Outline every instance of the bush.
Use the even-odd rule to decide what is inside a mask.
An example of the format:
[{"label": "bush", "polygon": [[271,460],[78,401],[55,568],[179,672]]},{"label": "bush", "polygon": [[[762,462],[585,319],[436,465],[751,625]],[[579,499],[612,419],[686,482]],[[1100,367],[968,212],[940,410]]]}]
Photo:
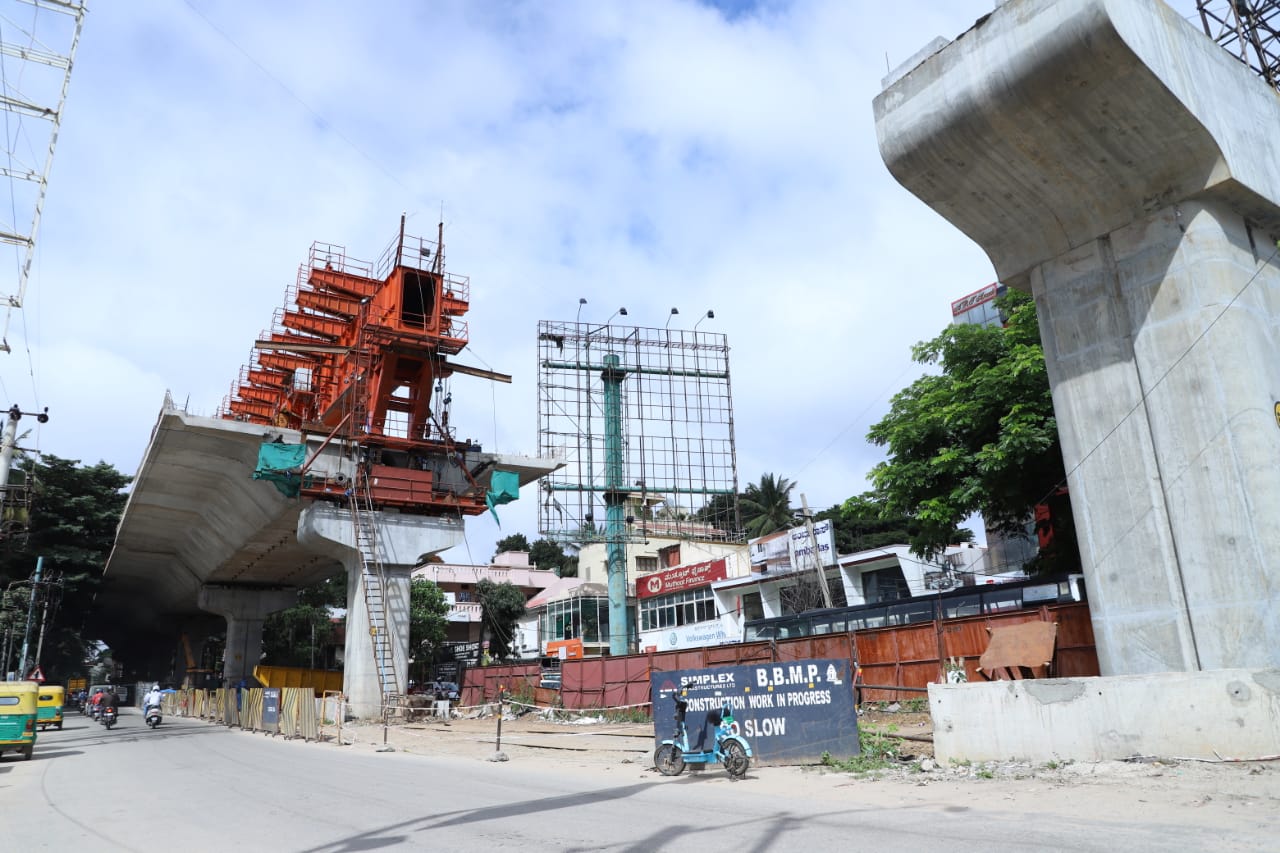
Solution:
[{"label": "bush", "polygon": [[822,765],[839,771],[860,774],[893,766],[897,763],[901,744],[900,739],[892,736],[897,726],[890,726],[887,733],[865,728],[859,728],[859,737],[861,754],[844,759],[837,759],[824,751],[821,761]]}]

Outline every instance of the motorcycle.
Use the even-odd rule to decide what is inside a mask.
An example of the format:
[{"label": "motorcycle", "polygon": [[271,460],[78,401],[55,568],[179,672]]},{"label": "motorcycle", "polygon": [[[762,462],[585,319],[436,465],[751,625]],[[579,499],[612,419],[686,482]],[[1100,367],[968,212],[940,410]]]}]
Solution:
[{"label": "motorcycle", "polygon": [[147,708],[145,714],[145,720],[146,724],[153,729],[157,728],[160,724],[162,720],[162,716],[160,707],[153,705]]},{"label": "motorcycle", "polygon": [[117,711],[113,708],[106,708],[101,713],[101,718],[100,722],[109,730],[117,723]]},{"label": "motorcycle", "polygon": [[91,719],[95,721],[99,721],[102,709],[101,705],[92,702],[88,707],[88,711],[87,712]]}]

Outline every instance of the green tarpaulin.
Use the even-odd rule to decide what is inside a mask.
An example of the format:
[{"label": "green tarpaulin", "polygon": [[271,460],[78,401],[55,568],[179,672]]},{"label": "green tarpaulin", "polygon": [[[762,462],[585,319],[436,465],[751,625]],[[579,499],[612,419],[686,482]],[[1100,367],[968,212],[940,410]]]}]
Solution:
[{"label": "green tarpaulin", "polygon": [[287,497],[298,497],[302,480],[297,470],[305,463],[306,453],[306,446],[280,443],[267,443],[260,447],[257,465],[253,474],[253,479],[263,479],[271,481],[279,491]]},{"label": "green tarpaulin", "polygon": [[494,508],[498,505],[509,503],[518,499],[519,478],[517,473],[508,471],[494,470],[491,475],[489,489],[486,494],[486,504],[500,526],[500,520]]}]

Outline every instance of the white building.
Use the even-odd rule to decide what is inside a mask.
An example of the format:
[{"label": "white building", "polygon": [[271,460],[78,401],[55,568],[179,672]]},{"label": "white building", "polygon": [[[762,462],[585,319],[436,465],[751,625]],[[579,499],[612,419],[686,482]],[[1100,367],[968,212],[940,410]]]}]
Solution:
[{"label": "white building", "polygon": [[[950,546],[935,561],[925,561],[915,556],[904,543],[840,556],[826,565],[824,571],[833,607],[855,606],[915,597],[960,586],[1027,579],[1022,571],[994,572],[988,568],[986,549],[971,543]],[[742,636],[746,620],[778,617],[824,606],[820,602],[798,607],[793,594],[800,585],[816,576],[811,565],[798,570],[791,562],[782,560],[777,545],[757,549],[757,539],[753,543],[753,559],[759,556],[767,558],[754,563],[750,576],[726,579],[712,584],[718,611],[723,615],[736,639]]]}]

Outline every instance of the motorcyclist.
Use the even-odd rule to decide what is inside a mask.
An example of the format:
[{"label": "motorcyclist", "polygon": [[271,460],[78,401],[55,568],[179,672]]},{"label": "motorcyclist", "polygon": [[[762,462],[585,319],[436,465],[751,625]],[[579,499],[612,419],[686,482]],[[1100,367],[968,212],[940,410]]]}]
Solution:
[{"label": "motorcyclist", "polygon": [[102,689],[98,688],[89,700],[90,710],[90,715],[95,716],[97,712],[101,710],[101,704],[104,694]]},{"label": "motorcyclist", "polygon": [[162,694],[158,683],[151,685],[149,692],[145,695],[143,703],[144,719],[151,708],[160,709]]},{"label": "motorcyclist", "polygon": [[116,692],[114,687],[109,687],[100,700],[100,704],[104,713],[109,710],[118,714],[119,696]]}]

